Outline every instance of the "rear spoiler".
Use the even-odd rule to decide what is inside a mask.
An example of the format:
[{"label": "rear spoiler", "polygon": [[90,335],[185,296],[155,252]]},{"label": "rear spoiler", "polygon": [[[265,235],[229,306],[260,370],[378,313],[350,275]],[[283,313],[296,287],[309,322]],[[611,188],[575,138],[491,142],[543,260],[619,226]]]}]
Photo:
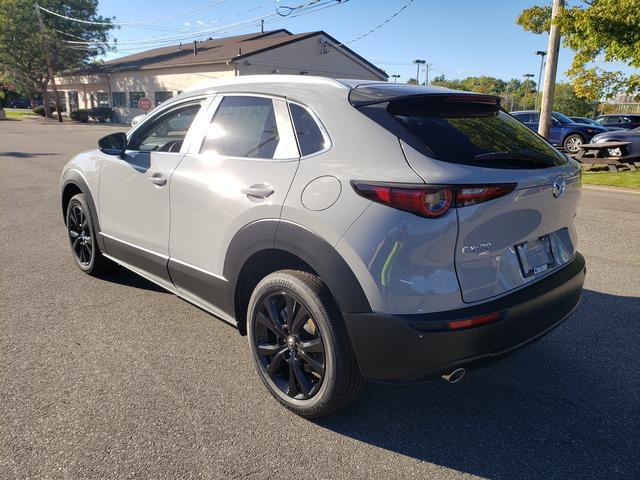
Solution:
[{"label": "rear spoiler", "polygon": [[444,89],[440,88],[405,85],[389,84],[377,84],[365,85],[367,84],[352,89],[349,94],[349,100],[352,105],[357,108],[365,106],[389,102],[397,100],[409,100],[413,99],[418,100],[431,99],[446,102],[479,103],[494,105],[499,109],[501,98],[497,96],[481,94],[470,92]]}]

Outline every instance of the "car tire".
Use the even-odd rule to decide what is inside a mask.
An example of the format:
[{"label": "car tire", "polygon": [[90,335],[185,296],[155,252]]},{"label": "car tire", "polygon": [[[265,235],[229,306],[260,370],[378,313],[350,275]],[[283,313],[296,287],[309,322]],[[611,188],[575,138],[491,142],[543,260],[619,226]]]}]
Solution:
[{"label": "car tire", "polygon": [[563,147],[565,151],[571,154],[576,154],[580,150],[580,146],[585,143],[584,138],[579,134],[574,133],[569,135],[564,139],[563,143]]},{"label": "car tire", "polygon": [[247,311],[247,330],[249,343],[255,365],[261,379],[271,394],[284,406],[298,415],[308,418],[316,418],[330,414],[344,407],[360,393],[365,382],[359,370],[343,319],[326,285],[316,276],[307,272],[292,270],[282,270],[269,275],[258,283],[250,299]]},{"label": "car tire", "polygon": [[102,254],[97,243],[94,225],[88,205],[83,194],[77,194],[71,198],[67,207],[66,220],[67,232],[73,256],[78,267],[86,273],[93,276],[97,276],[105,273],[111,269],[113,263]]}]

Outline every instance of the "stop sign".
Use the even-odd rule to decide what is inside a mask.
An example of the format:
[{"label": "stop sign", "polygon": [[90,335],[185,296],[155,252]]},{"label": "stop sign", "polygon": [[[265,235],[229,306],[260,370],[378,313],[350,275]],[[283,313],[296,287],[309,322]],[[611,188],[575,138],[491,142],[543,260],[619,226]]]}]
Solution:
[{"label": "stop sign", "polygon": [[152,103],[150,99],[146,97],[143,97],[138,100],[138,108],[146,112],[152,108]]}]

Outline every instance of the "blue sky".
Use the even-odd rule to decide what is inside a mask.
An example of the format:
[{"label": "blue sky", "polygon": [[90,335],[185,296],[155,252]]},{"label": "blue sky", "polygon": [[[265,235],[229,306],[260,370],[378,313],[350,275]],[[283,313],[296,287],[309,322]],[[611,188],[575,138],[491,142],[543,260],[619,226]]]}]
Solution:
[{"label": "blue sky", "polygon": [[[546,0],[415,0],[406,10],[378,30],[362,39],[347,45],[352,49],[391,74],[401,74],[401,82],[415,76],[416,67],[410,62],[417,57],[434,64],[431,75],[445,74],[446,78],[462,78],[467,76],[488,75],[505,79],[520,78],[526,73],[538,74],[540,58],[533,53],[537,50],[546,50],[547,36],[529,34],[515,23],[516,17],[523,9]],[[186,0],[179,2],[154,0],[101,0],[100,13],[105,16],[115,16],[117,22],[142,22],[183,12],[215,3],[212,7],[151,24],[146,28],[124,26],[113,35],[122,43],[148,38],[179,35],[215,28],[274,13],[277,8],[303,4],[309,0]],[[343,4],[296,18],[279,18],[264,29],[286,28],[294,33],[323,30],[342,42],[347,42],[364,34],[389,17],[409,0],[343,0]],[[559,75],[562,80],[572,58],[572,52],[562,48],[559,63]],[[252,24],[217,35],[222,36],[259,31],[259,20]],[[134,50],[133,44],[122,45],[119,52],[110,54],[108,59],[125,55]],[[625,66],[601,63],[599,66],[630,71]]]}]

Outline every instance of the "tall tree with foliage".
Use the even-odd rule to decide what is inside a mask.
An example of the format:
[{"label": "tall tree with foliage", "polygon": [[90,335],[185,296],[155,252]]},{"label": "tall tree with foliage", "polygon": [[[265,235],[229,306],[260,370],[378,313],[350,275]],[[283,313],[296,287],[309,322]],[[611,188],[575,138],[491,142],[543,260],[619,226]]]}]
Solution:
[{"label": "tall tree with foliage", "polygon": [[[114,27],[110,20],[97,14],[98,0],[0,0],[0,74],[15,84],[18,92],[31,97],[42,95],[47,109],[49,104],[47,91],[50,80],[44,53],[46,47],[49,51],[54,73],[86,66],[98,55],[105,53],[107,49],[101,42],[108,41],[108,34]],[[44,44],[35,11],[36,4],[66,16],[105,24],[101,25],[86,24],[72,21],[42,12],[45,35]],[[71,41],[99,42],[89,45],[82,45],[67,43]]]},{"label": "tall tree with foliage", "polygon": [[[580,4],[567,7],[561,12],[557,20],[560,27],[564,45],[574,51],[575,55],[571,67],[567,73],[573,81],[573,85],[578,95],[592,101],[611,97],[617,94],[640,95],[640,74],[625,75],[618,71],[613,72],[589,65],[600,57],[609,62],[618,61],[627,63],[631,67],[640,68],[640,0],[582,0]],[[516,22],[526,30],[538,34],[549,31],[551,20],[551,6],[535,6],[524,10],[518,17]]]}]

